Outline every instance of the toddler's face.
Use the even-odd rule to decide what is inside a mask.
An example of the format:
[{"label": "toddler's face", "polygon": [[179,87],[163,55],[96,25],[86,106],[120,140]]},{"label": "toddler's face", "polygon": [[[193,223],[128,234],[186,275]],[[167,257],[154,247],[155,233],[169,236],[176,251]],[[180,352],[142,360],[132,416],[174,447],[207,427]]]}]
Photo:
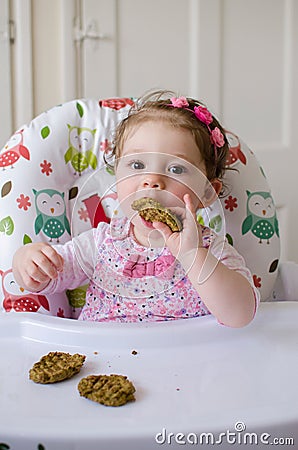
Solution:
[{"label": "toddler's face", "polygon": [[141,226],[140,219],[131,208],[131,203],[136,199],[143,197],[152,197],[167,207],[184,207],[183,196],[188,192],[196,209],[203,206],[206,189],[210,184],[207,179],[205,165],[193,136],[190,131],[179,128],[175,128],[165,122],[149,122],[142,123],[135,131],[128,135],[127,139],[124,143],[121,157],[118,162],[116,173],[118,198],[123,211],[133,222],[135,226]]}]

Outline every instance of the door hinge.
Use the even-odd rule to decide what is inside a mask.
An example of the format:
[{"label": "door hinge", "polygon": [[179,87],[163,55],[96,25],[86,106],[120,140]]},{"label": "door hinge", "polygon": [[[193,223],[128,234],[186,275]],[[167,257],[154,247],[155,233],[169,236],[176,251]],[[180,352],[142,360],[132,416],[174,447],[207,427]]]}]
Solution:
[{"label": "door hinge", "polygon": [[11,43],[9,44],[14,44],[15,40],[15,22],[11,19],[10,19],[7,24],[7,26],[5,30],[1,30],[0,33],[0,39],[4,41],[8,41]]},{"label": "door hinge", "polygon": [[11,19],[10,18],[8,26],[9,34],[9,38],[10,44],[14,44],[15,43],[16,35],[16,28],[15,21]]},{"label": "door hinge", "polygon": [[102,40],[108,40],[112,39],[112,36],[105,33],[99,33],[98,30],[97,24],[95,20],[90,21],[86,27],[85,30],[82,30],[80,24],[78,20],[75,21],[74,30],[74,41],[77,42],[82,42],[86,40],[91,40],[95,41]]}]

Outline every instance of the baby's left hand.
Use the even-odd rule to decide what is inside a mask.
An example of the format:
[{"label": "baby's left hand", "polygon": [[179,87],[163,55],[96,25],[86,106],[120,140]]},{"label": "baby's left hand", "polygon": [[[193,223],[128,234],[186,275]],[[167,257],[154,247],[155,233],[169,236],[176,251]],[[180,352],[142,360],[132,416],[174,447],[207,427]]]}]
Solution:
[{"label": "baby's left hand", "polygon": [[[183,228],[181,232],[172,232],[170,228],[166,224],[159,222],[153,222],[153,226],[163,234],[165,240],[165,244],[174,256],[178,259],[191,250],[202,247],[202,234],[200,225],[197,223],[196,212],[193,203],[189,194],[184,194],[183,200],[185,204],[185,208],[179,208],[179,218],[181,218]],[[178,208],[170,208],[174,213],[178,212]]]}]

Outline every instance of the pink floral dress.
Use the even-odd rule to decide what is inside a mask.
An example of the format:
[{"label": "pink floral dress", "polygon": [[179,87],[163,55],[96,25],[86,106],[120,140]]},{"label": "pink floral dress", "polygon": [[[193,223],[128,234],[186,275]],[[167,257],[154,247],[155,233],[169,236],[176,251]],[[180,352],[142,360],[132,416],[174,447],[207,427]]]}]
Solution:
[{"label": "pink floral dress", "polygon": [[[50,283],[43,293],[53,293],[77,287],[89,279],[89,285],[86,295],[86,301],[78,320],[131,322],[144,321],[160,321],[184,318],[189,318],[207,315],[209,311],[192,285],[179,261],[172,255],[167,247],[161,248],[150,248],[142,246],[135,240],[130,222],[125,218],[113,220],[111,224],[100,223],[97,228],[86,232],[63,245],[55,245],[56,250],[64,257],[64,270],[58,278]],[[208,228],[203,227],[203,245],[211,250],[212,254],[229,267],[242,273],[250,282],[255,292],[256,302],[259,302],[259,293],[253,285],[251,274],[245,266],[243,259],[232,246],[225,242]]]}]

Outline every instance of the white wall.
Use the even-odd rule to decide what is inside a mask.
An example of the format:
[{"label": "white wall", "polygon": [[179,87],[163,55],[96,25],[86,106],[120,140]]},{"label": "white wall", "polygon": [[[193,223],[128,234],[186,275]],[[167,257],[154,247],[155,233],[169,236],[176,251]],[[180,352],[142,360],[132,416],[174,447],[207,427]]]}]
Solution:
[{"label": "white wall", "polygon": [[33,41],[32,45],[33,53],[33,97],[34,101],[33,106],[34,112],[34,116],[53,106],[62,102],[61,77],[61,10],[61,0],[32,0],[32,29]]},{"label": "white wall", "polygon": [[[5,142],[9,134],[12,130],[12,111],[10,99],[11,91],[11,72],[10,74],[11,60],[9,38],[9,4],[8,0],[0,0],[0,51],[2,66],[0,69],[0,96],[1,100],[0,105],[0,148]],[[2,70],[4,66],[6,70]]]}]

